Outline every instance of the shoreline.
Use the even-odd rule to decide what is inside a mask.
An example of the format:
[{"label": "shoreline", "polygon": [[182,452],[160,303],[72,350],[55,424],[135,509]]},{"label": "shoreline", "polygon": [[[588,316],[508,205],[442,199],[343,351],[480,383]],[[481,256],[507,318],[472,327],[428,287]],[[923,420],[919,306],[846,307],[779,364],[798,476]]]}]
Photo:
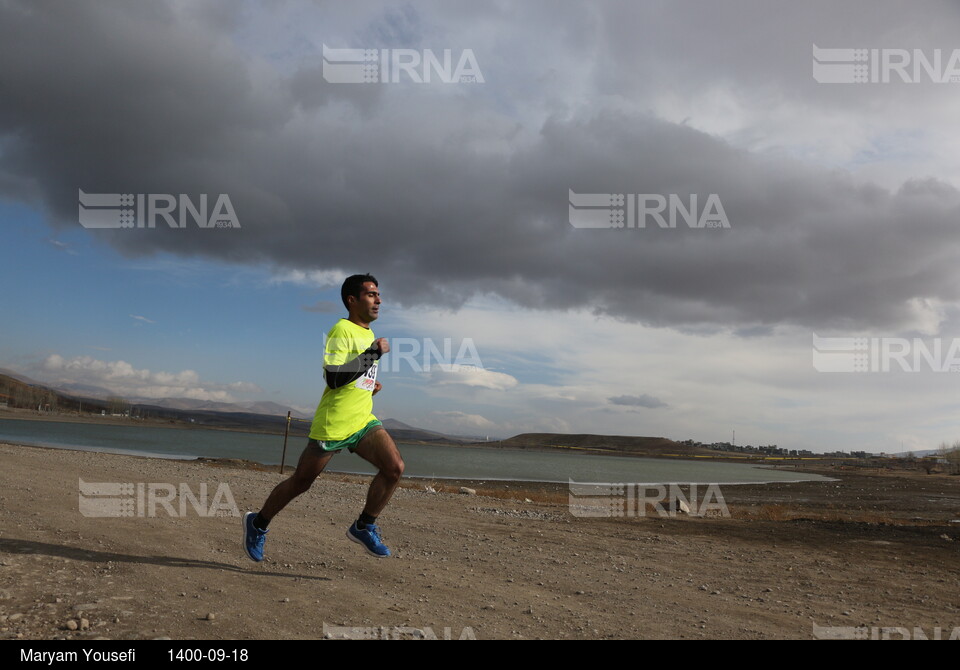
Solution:
[{"label": "shoreline", "polygon": [[[105,447],[87,447],[80,445],[57,445],[23,441],[0,440],[0,445],[23,447],[27,448],[57,450],[125,456],[156,460],[165,460],[177,462],[194,462],[212,465],[227,465],[267,471],[279,471],[279,464],[267,464],[250,460],[225,457],[209,457],[184,454],[179,455],[116,449]],[[403,479],[427,482],[438,481],[449,483],[462,483],[463,486],[513,484],[517,485],[528,484],[535,487],[549,485],[568,487],[570,483],[584,485],[605,484],[611,482],[565,481],[499,478],[474,479],[461,477],[405,475]],[[787,481],[772,480],[723,482],[688,482],[678,481],[628,482],[633,486],[647,487],[666,486],[762,486],[797,483],[828,483],[836,480],[822,473],[808,472],[824,479],[798,479]],[[371,477],[368,473],[334,470],[326,470],[328,474],[361,477]],[[752,467],[799,473],[804,471],[795,468],[787,469],[772,465],[756,465]],[[295,465],[284,465],[283,474],[293,473]],[[682,458],[662,460],[691,461]]]},{"label": "shoreline", "polygon": [[[524,453],[582,454],[586,455],[631,458],[645,458],[676,461],[732,463],[754,467],[768,467],[772,469],[793,470],[815,468],[827,463],[859,462],[860,459],[828,457],[774,457],[728,454],[720,452],[713,454],[681,454],[620,450],[603,447],[563,447],[555,445],[497,446],[504,440],[492,440],[488,442],[464,442],[460,443],[436,441],[404,440],[403,443],[427,447],[441,447],[491,450],[496,451],[506,450]],[[139,427],[146,428],[174,428],[180,430],[199,430],[281,437],[283,432],[184,423],[169,421],[143,420],[96,416],[82,417],[67,415],[36,415],[33,410],[8,410],[0,410],[0,420],[69,423],[78,423],[87,425]],[[306,433],[291,431],[289,437],[293,439],[306,437]],[[28,412],[21,416],[7,416],[8,412]],[[80,446],[69,445],[63,448],[85,448]],[[52,445],[35,445],[57,447]]]},{"label": "shoreline", "polygon": [[[116,417],[91,414],[80,416],[72,414],[37,414],[36,410],[30,410],[6,408],[0,411],[0,420],[47,421],[51,422],[136,427],[143,427],[194,430],[206,430],[282,436],[284,431],[275,432],[267,430],[215,426],[172,420],[146,419]],[[282,421],[286,418],[278,416],[278,420]]]}]

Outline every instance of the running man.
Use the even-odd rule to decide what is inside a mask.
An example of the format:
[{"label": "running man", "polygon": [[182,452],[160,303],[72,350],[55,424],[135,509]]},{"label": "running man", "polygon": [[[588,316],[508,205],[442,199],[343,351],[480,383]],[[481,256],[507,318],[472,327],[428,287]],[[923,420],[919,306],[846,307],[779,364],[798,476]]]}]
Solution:
[{"label": "running man", "polygon": [[258,562],[263,560],[263,548],[269,523],[291,500],[308,490],[336,452],[347,449],[373,464],[379,470],[369,487],[365,505],[358,519],[347,529],[347,537],[363,546],[370,555],[383,558],[392,554],[383,543],[375,521],[388,503],[402,476],[404,464],[396,445],[380,422],[372,413],[373,397],[383,386],[376,380],[378,360],[390,350],[386,339],[374,337],[369,325],[378,318],[381,301],[376,278],[367,274],[349,276],[341,287],[341,296],[349,316],[337,322],[329,332],[324,355],[324,373],[326,385],[312,423],[308,441],[293,475],[275,487],[258,513],[248,512],[244,517],[244,547],[249,558]]}]

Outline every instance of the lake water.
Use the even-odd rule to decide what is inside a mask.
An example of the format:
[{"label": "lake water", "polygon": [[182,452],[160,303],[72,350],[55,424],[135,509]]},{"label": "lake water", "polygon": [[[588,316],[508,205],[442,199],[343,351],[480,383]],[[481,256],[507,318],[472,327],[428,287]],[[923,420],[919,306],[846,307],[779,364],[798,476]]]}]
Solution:
[{"label": "lake water", "polygon": [[[641,458],[556,452],[534,452],[508,449],[429,446],[398,443],[406,465],[405,476],[426,478],[555,482],[627,482],[640,484],[703,483],[727,484],[822,480],[829,479],[817,475],[775,470],[738,463]],[[0,419],[0,441],[43,446],[168,458],[193,459],[198,457],[243,459],[270,465],[280,464],[284,436],[214,430]],[[335,456],[328,466],[327,471],[346,473],[374,473],[373,468],[358,456],[345,452]],[[307,438],[298,437],[288,440],[286,463],[294,466]]]}]

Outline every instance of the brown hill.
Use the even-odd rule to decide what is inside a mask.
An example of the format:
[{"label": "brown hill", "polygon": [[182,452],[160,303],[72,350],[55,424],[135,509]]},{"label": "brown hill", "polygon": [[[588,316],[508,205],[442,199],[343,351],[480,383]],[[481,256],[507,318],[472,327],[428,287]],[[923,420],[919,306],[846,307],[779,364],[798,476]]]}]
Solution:
[{"label": "brown hill", "polygon": [[[4,374],[0,374],[0,405],[16,408],[39,409],[50,411],[64,410],[71,411],[77,411],[79,404],[77,399],[66,396],[39,384],[29,382]],[[98,411],[107,407],[107,403],[100,401],[95,406],[88,404],[88,411]]]}]

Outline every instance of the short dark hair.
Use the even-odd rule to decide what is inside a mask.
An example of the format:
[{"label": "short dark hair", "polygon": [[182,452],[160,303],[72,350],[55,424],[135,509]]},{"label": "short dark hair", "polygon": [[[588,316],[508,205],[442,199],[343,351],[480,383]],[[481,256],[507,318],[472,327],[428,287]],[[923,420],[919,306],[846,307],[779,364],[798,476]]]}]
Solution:
[{"label": "short dark hair", "polygon": [[369,274],[359,274],[348,277],[344,282],[341,288],[341,296],[344,306],[349,310],[347,297],[352,296],[358,299],[363,289],[363,285],[368,282],[372,282],[375,286],[379,286],[375,277]]}]

